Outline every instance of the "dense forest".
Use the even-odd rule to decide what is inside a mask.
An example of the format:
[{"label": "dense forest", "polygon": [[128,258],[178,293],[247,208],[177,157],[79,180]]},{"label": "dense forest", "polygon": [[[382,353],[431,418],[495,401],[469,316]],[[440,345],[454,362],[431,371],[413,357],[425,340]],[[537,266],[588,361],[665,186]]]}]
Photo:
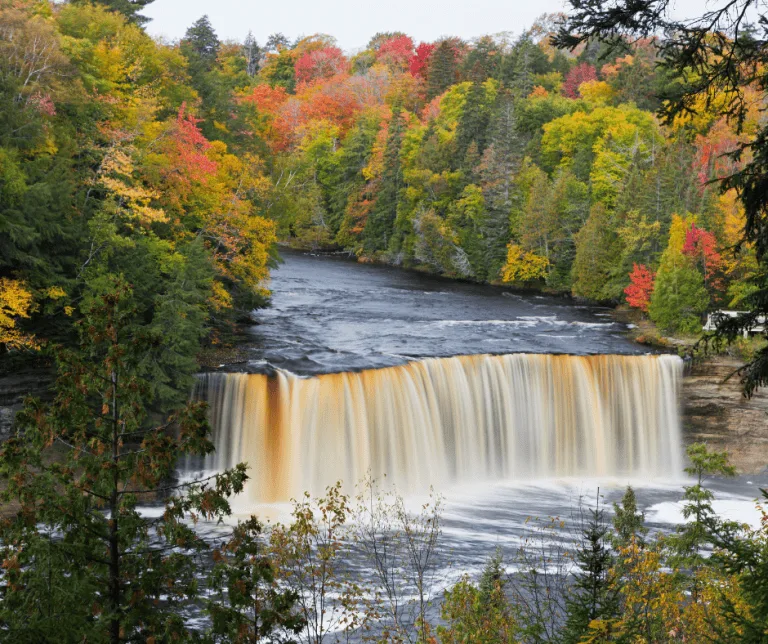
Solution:
[{"label": "dense forest", "polygon": [[327,36],[314,36],[263,54],[254,89],[243,90],[242,100],[256,105],[261,117],[257,132],[268,145],[273,195],[267,209],[281,239],[305,248],[346,248],[364,261],[382,261],[472,280],[535,287],[597,301],[624,302],[645,311],[666,332],[697,332],[706,309],[742,307],[756,263],[748,246],[733,254],[744,220],[734,190],[723,194],[711,182],[732,172],[736,163],[724,155],[755,133],[759,115],[757,91],[747,97],[753,103],[741,130],[703,103],[697,112],[662,126],[654,114],[677,80],[658,66],[656,40],[640,39],[624,55],[610,54],[595,43],[565,52],[550,45],[555,16],[545,17],[515,41],[500,35],[469,42],[453,39],[416,45],[405,33],[377,34],[364,51],[347,58]]},{"label": "dense forest", "polygon": [[[768,631],[768,516],[754,529],[723,521],[714,513],[707,477],[733,475],[726,456],[693,444],[683,499],[686,522],[670,534],[649,531],[631,487],[608,516],[599,495],[569,527],[558,518],[536,525],[512,562],[492,553],[480,579],[434,580],[435,560],[442,552],[440,500],[434,497],[414,516],[396,494],[376,496],[370,481],[356,501],[333,486],[323,498],[297,500],[289,524],[266,527],[253,517],[211,541],[195,526],[225,518],[248,476],[245,465],[188,483],[176,476],[181,457],[212,452],[205,404],[188,400],[201,348],[225,345],[254,308],[267,304],[278,240],[303,248],[349,251],[361,260],[391,263],[457,278],[539,289],[634,307],[669,333],[697,333],[708,309],[751,307],[763,251],[744,236],[745,208],[736,188],[721,191],[717,180],[742,170],[753,157],[728,155],[762,131],[764,89],[753,74],[742,84],[743,119],[727,119],[727,97],[706,96],[666,123],[656,116],[665,96],[683,95],[685,81],[659,62],[662,42],[651,36],[629,41],[621,52],[593,40],[569,49],[553,46],[557,17],[544,17],[522,35],[417,43],[403,33],[378,34],[357,54],[345,55],[327,35],[221,42],[206,16],[193,23],[178,43],[159,42],[146,35],[141,9],[152,0],[0,0],[0,359],[11,370],[19,357],[40,354],[56,366],[57,380],[48,401],[29,400],[0,452],[0,642],[328,642],[332,641],[525,643],[765,642]],[[153,515],[141,511],[149,502],[163,510]]]},{"label": "dense forest", "polygon": [[[138,4],[128,3],[123,16],[96,4],[4,1],[2,12],[2,113],[0,120],[1,341],[6,350],[68,336],[74,319],[120,273],[133,285],[133,296],[153,330],[172,339],[157,360],[160,387],[175,388],[173,373],[189,372],[198,343],[225,341],[235,322],[264,301],[275,240],[311,249],[346,249],[365,261],[381,261],[466,279],[551,290],[592,300],[628,304],[645,312],[666,332],[697,332],[705,310],[742,307],[757,266],[750,244],[737,246],[745,217],[733,190],[722,193],[710,182],[733,172],[738,162],[725,154],[755,134],[759,118],[759,91],[748,90],[749,111],[740,128],[709,103],[665,126],[654,115],[663,95],[681,82],[658,65],[656,40],[640,39],[621,57],[593,43],[570,52],[551,46],[555,17],[544,17],[515,41],[503,36],[416,44],[404,33],[377,34],[363,51],[347,57],[330,36],[316,35],[292,41],[278,33],[261,46],[250,35],[244,43],[221,42],[205,16],[190,26],[183,41],[169,45],[153,41],[142,31]],[[181,315],[186,323],[182,331],[167,322]]]}]

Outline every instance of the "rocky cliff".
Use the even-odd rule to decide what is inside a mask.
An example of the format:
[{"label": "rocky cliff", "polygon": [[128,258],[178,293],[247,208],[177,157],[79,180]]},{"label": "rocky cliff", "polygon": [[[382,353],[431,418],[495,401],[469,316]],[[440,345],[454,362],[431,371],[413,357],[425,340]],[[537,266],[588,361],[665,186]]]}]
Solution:
[{"label": "rocky cliff", "polygon": [[691,365],[688,369],[684,380],[682,402],[684,441],[688,443],[700,441],[705,442],[712,448],[729,451],[731,462],[743,473],[761,473],[768,465],[768,391],[760,390],[750,399],[743,397],[738,376],[727,379],[741,364],[735,359],[717,356]]}]

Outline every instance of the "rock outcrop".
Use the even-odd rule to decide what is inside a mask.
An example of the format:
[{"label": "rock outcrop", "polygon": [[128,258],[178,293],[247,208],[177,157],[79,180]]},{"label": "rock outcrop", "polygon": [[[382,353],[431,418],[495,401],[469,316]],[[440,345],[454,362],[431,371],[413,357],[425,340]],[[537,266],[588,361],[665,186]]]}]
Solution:
[{"label": "rock outcrop", "polygon": [[705,442],[712,448],[729,452],[732,464],[742,473],[761,473],[768,465],[768,390],[759,390],[750,400],[743,396],[738,376],[727,379],[740,365],[739,361],[731,358],[717,356],[691,365],[684,379],[682,400],[683,432],[686,443]]}]

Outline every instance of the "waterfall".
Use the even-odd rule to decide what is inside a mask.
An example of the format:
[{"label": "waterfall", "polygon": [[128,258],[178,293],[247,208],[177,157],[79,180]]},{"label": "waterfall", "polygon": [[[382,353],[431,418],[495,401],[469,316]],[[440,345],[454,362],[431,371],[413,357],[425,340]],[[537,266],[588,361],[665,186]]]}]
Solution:
[{"label": "waterfall", "polygon": [[671,476],[681,471],[681,456],[678,396],[683,362],[674,356],[584,356],[515,354],[500,356],[487,355],[429,359],[391,368],[303,377],[280,371],[273,375],[207,374],[200,377],[197,394],[208,401],[216,451],[205,460],[205,469],[220,470],[243,461],[250,465],[249,501],[268,502],[298,498],[305,490],[316,494],[339,479],[350,487],[370,472],[376,479],[384,476],[402,491],[423,491],[429,486],[464,481],[582,476]]}]

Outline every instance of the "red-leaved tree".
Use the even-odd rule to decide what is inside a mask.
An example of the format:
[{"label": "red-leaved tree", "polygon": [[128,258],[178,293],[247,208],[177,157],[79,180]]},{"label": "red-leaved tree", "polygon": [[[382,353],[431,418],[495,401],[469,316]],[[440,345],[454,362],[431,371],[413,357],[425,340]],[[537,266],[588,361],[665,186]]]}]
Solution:
[{"label": "red-leaved tree", "polygon": [[322,79],[327,79],[332,77],[347,70],[348,62],[343,53],[339,48],[331,46],[312,51],[306,53],[297,60],[295,64],[295,70],[297,81],[307,83]]},{"label": "red-leaved tree", "polygon": [[418,77],[425,77],[430,57],[436,46],[435,44],[421,42],[416,48],[415,53],[411,59],[410,58],[409,69],[411,75]]},{"label": "red-leaved tree", "polygon": [[171,136],[172,144],[168,152],[170,162],[169,173],[173,174],[181,181],[187,183],[191,181],[204,182],[217,171],[217,163],[209,158],[206,153],[211,144],[199,129],[198,124],[201,120],[186,112],[186,103],[182,103],[178,113],[175,126],[172,131]]},{"label": "red-leaved tree", "polygon": [[376,54],[377,60],[389,66],[403,71],[408,69],[410,61],[414,54],[414,43],[410,37],[404,35],[392,38],[382,43]]},{"label": "red-leaved tree", "polygon": [[575,99],[580,97],[579,88],[582,83],[589,81],[596,80],[597,76],[596,69],[587,63],[581,63],[569,71],[563,83],[561,91],[563,95],[569,98]]},{"label": "red-leaved tree", "polygon": [[721,289],[721,280],[717,279],[717,274],[721,267],[722,260],[721,255],[716,251],[717,243],[714,234],[696,226],[692,223],[690,228],[687,232],[683,248],[683,253],[687,256],[693,258],[696,262],[700,264],[704,271],[705,283],[711,287],[717,289]]},{"label": "red-leaved tree", "polygon": [[654,279],[655,275],[643,264],[633,264],[633,270],[630,274],[630,284],[626,287],[624,291],[627,303],[632,307],[647,312],[654,286]]}]

